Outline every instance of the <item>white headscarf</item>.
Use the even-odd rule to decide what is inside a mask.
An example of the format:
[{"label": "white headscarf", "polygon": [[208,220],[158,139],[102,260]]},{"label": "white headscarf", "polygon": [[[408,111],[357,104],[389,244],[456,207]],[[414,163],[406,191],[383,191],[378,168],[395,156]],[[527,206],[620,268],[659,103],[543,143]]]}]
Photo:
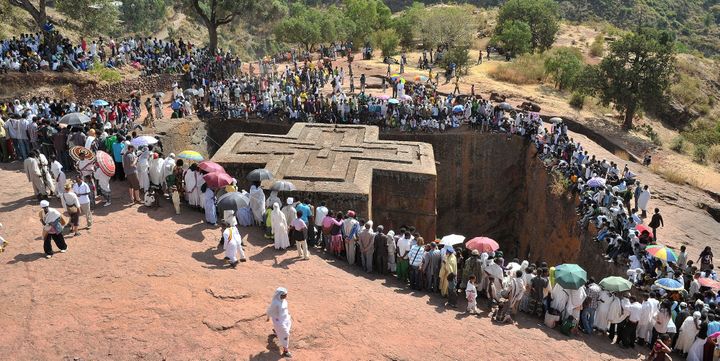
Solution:
[{"label": "white headscarf", "polygon": [[267,311],[268,316],[272,319],[278,318],[280,315],[280,313],[284,300],[280,297],[287,294],[287,289],[283,287],[278,287],[275,292],[272,299],[271,303]]}]

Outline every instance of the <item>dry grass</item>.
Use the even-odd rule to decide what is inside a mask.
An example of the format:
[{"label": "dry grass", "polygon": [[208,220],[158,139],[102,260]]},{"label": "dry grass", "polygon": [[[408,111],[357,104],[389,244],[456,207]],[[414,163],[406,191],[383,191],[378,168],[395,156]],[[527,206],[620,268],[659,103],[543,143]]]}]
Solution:
[{"label": "dry grass", "polygon": [[716,144],[711,146],[708,150],[706,154],[706,160],[708,164],[716,168],[716,169],[720,169],[720,144]]},{"label": "dry grass", "polygon": [[565,177],[559,172],[556,171],[552,173],[552,181],[549,187],[550,193],[557,197],[564,195],[570,187],[570,180]]},{"label": "dry grass", "polygon": [[494,79],[501,81],[519,85],[528,84],[538,84],[542,82],[545,76],[544,71],[544,54],[522,55],[509,63],[501,64],[496,67],[488,69],[488,74]]},{"label": "dry grass", "polygon": [[704,183],[698,178],[689,176],[678,169],[674,168],[666,168],[654,165],[650,165],[650,170],[659,175],[666,180],[672,183],[682,185],[689,185],[694,186],[698,188],[704,188]]}]

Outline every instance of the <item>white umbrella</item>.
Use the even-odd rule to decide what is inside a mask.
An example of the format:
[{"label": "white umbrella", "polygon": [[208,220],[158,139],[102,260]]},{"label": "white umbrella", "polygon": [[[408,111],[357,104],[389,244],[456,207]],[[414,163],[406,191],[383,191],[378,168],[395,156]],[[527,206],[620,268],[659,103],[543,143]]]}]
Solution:
[{"label": "white umbrella", "polygon": [[151,145],[158,143],[158,140],[152,136],[144,135],[132,139],[131,144],[132,144],[136,147],[139,147]]},{"label": "white umbrella", "polygon": [[440,243],[445,245],[448,246],[452,246],[463,243],[466,237],[461,235],[451,234],[452,235],[447,235],[442,238]]}]

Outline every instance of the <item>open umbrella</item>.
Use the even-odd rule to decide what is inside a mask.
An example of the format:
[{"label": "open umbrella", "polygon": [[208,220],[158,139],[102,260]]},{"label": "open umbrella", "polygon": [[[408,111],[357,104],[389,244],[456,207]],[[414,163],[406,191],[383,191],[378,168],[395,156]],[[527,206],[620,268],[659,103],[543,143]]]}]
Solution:
[{"label": "open umbrella", "polygon": [[708,287],[714,290],[720,290],[720,282],[714,280],[710,278],[708,278],[702,277],[704,278],[699,278],[698,281],[701,286]]},{"label": "open umbrella", "polygon": [[247,193],[239,192],[232,192],[221,195],[217,200],[217,209],[221,215],[225,210],[231,210],[236,211],[240,208],[248,207],[249,203],[249,198]]},{"label": "open umbrella", "polygon": [[252,171],[246,176],[247,181],[258,182],[264,180],[268,180],[273,178],[273,177],[272,173],[268,170],[263,168],[259,168]]},{"label": "open umbrella", "polygon": [[76,161],[80,161],[83,157],[87,160],[94,160],[95,156],[91,150],[81,146],[73,146],[70,150],[69,152],[72,159]]},{"label": "open umbrella", "polygon": [[105,175],[111,177],[115,174],[115,170],[116,170],[114,161],[113,157],[109,154],[105,152],[98,150],[96,153],[96,157],[98,166]]},{"label": "open umbrella", "polygon": [[184,150],[177,155],[177,158],[198,162],[203,160],[204,159],[202,155],[199,152],[195,151],[188,150]]},{"label": "open umbrella", "polygon": [[402,94],[399,98],[402,100],[408,101],[412,100],[412,96],[411,96],[407,94]]},{"label": "open umbrella", "polygon": [[226,173],[223,167],[217,163],[209,160],[204,160],[198,163],[198,168],[204,171],[209,173],[214,172],[221,172]]},{"label": "open umbrella", "polygon": [[90,118],[86,115],[82,113],[74,112],[76,113],[71,113],[67,114],[61,118],[59,122],[60,124],[73,125],[79,125],[83,124],[88,123],[90,122]]},{"label": "open umbrella", "polygon": [[382,95],[378,95],[377,98],[381,100],[386,100],[390,98],[390,96],[386,94],[380,94]]},{"label": "open umbrella", "polygon": [[393,98],[388,100],[388,104],[395,104],[395,105],[399,104],[399,100],[395,98]]},{"label": "open umbrella", "polygon": [[645,250],[652,256],[663,261],[668,262],[677,262],[677,255],[672,250],[665,246],[661,245],[652,245],[645,248]]},{"label": "open umbrella", "polygon": [[453,112],[456,113],[460,113],[464,112],[465,109],[463,105],[455,105],[452,109]]},{"label": "open umbrella", "polygon": [[506,102],[503,102],[498,105],[498,106],[500,109],[508,111],[513,109],[513,106]]},{"label": "open umbrella", "polygon": [[589,180],[588,180],[586,184],[591,187],[597,188],[598,187],[604,187],[606,183],[606,181],[604,178],[598,177],[594,177]]},{"label": "open umbrella", "polygon": [[183,91],[183,94],[188,97],[195,96],[199,94],[198,90],[190,88]]},{"label": "open umbrella", "polygon": [[292,191],[296,190],[296,188],[293,183],[283,180],[278,180],[273,183],[273,184],[270,189],[273,191]]},{"label": "open umbrella", "polygon": [[92,102],[92,105],[96,107],[101,107],[109,105],[110,104],[106,101],[101,99],[99,99]]},{"label": "open umbrella", "polygon": [[401,75],[396,73],[397,74],[392,74],[390,77],[391,80],[394,81],[398,81],[396,80],[401,79]]},{"label": "open umbrella", "polygon": [[663,278],[656,280],[654,284],[658,287],[659,287],[668,291],[680,291],[684,289],[684,288],[682,283],[676,280],[669,278]]},{"label": "open umbrella", "polygon": [[555,280],[562,288],[568,289],[577,290],[587,282],[587,272],[576,264],[563,264],[555,267]]},{"label": "open umbrella", "polygon": [[424,82],[425,82],[429,79],[425,76],[421,75],[415,77],[415,81]]},{"label": "open umbrella", "polygon": [[651,229],[645,225],[643,224],[638,224],[640,225],[636,225],[635,230],[640,234],[644,233],[643,232],[643,231],[647,231],[651,237],[653,237],[653,233]]},{"label": "open umbrella", "polygon": [[560,123],[564,120],[562,118],[558,117],[553,117],[549,119],[550,122],[554,124]]},{"label": "open umbrella", "polygon": [[157,92],[152,95],[156,98],[160,98],[164,97],[165,94],[162,92]]},{"label": "open umbrella", "polygon": [[233,180],[231,176],[224,172],[210,172],[212,173],[204,174],[203,178],[206,184],[211,188],[216,189],[224,187],[230,184],[232,184]]},{"label": "open umbrella", "polygon": [[493,252],[499,249],[498,243],[494,240],[490,238],[486,237],[476,237],[466,242],[466,248],[473,250],[477,250],[480,252]]},{"label": "open umbrella", "polygon": [[131,142],[135,147],[139,147],[151,145],[158,143],[158,140],[152,136],[147,135],[143,135],[132,139]]},{"label": "open umbrella", "polygon": [[621,277],[613,276],[609,276],[611,277],[607,277],[600,281],[599,285],[604,289],[610,292],[622,292],[630,290],[632,287],[632,283],[626,279]]},{"label": "open umbrella", "polygon": [[452,246],[463,243],[466,237],[461,235],[453,234],[449,234],[451,235],[447,235],[442,238],[440,243],[445,245],[448,246]]}]

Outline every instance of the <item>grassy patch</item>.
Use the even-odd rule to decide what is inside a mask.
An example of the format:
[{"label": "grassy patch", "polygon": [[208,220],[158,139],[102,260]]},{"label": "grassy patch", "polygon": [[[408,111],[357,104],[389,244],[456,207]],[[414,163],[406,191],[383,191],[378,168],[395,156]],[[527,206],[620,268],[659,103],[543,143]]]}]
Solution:
[{"label": "grassy patch", "polygon": [[659,175],[666,180],[672,183],[682,185],[692,185],[699,188],[703,187],[703,183],[697,178],[688,176],[675,168],[665,168],[654,165],[650,165],[650,170]]},{"label": "grassy patch", "polygon": [[570,180],[561,173],[556,171],[553,171],[551,177],[552,175],[552,181],[549,187],[550,189],[550,193],[556,196],[561,196],[566,193],[569,188],[570,188],[571,184]]},{"label": "grassy patch", "polygon": [[600,33],[595,38],[592,44],[589,49],[589,52],[591,56],[595,57],[599,57],[603,56],[605,48],[605,45],[604,34]]},{"label": "grassy patch", "polygon": [[489,71],[489,75],[496,80],[522,85],[523,84],[538,84],[543,81],[545,72],[544,66],[545,58],[545,54],[527,54],[519,57],[511,62],[500,65]]},{"label": "grassy patch", "polygon": [[709,164],[717,168],[720,167],[720,144],[716,144],[708,148],[706,155],[706,159],[708,163]]},{"label": "grassy patch", "polygon": [[118,70],[111,68],[106,68],[103,64],[99,62],[94,62],[92,69],[89,70],[89,73],[102,81],[110,83],[116,83],[122,81],[122,76]]}]

